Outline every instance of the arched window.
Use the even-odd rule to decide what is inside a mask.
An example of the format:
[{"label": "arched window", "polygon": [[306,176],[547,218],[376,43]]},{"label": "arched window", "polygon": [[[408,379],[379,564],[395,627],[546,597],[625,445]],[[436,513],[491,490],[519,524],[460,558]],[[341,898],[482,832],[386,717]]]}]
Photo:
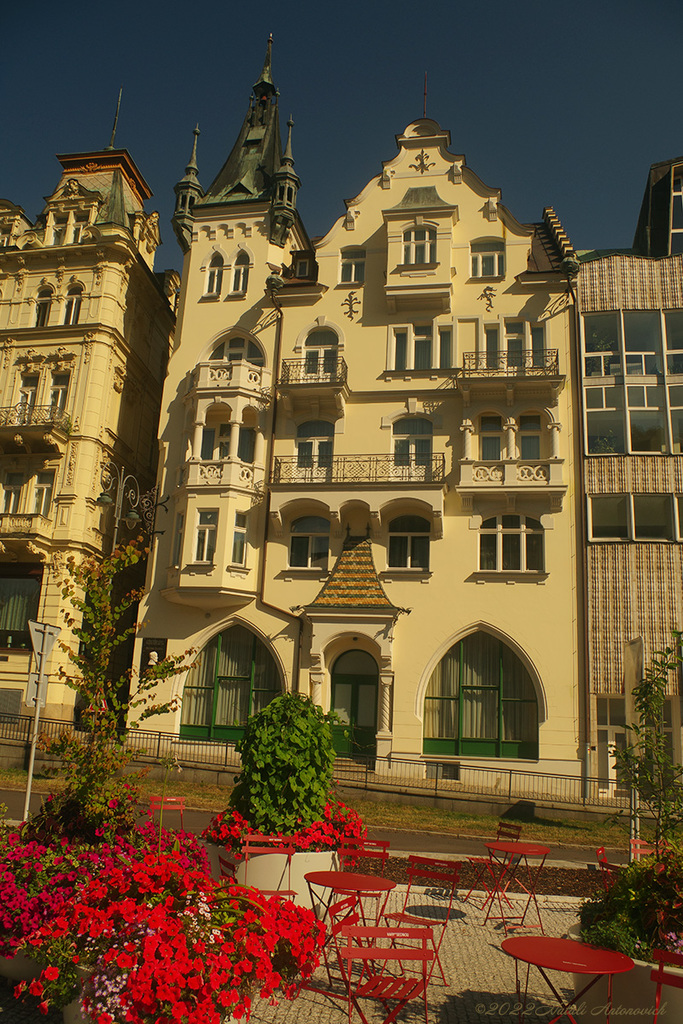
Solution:
[{"label": "arched window", "polygon": [[224,261],[221,255],[217,253],[212,258],[210,262],[207,280],[207,285],[205,294],[210,295],[220,295],[222,284],[222,280]]},{"label": "arched window", "polygon": [[414,227],[405,231],[403,235],[404,253],[404,264],[419,264],[436,263],[436,229],[427,227]]},{"label": "arched window", "polygon": [[227,340],[223,340],[217,344],[210,354],[210,360],[220,360],[235,361],[244,360],[258,366],[264,366],[264,356],[259,346],[251,340],[243,337],[234,337]]},{"label": "arched window", "polygon": [[43,327],[48,324],[53,296],[53,290],[45,287],[38,292],[36,304],[36,327]]},{"label": "arched window", "polygon": [[241,252],[238,256],[235,262],[233,276],[233,284],[232,293],[242,294],[246,293],[247,289],[250,261],[246,252]]},{"label": "arched window", "polygon": [[480,529],[480,570],[485,571],[514,572],[544,572],[544,530],[539,520],[526,516],[501,514],[484,520]]},{"label": "arched window", "polygon": [[281,692],[279,673],[273,657],[262,642],[242,625],[235,625],[214,637],[202,651],[189,673],[183,693],[181,735],[219,739],[238,740],[249,716],[259,711]]},{"label": "arched window", "polygon": [[393,519],[389,524],[388,566],[413,569],[421,571],[429,571],[430,523],[424,518],[413,515],[405,515]]},{"label": "arched window", "polygon": [[305,370],[306,374],[319,376],[324,375],[334,374],[337,366],[338,346],[338,336],[332,329],[323,328],[314,330],[307,336],[305,344]]},{"label": "arched window", "polygon": [[327,569],[328,560],[330,525],[329,521],[321,517],[313,516],[305,516],[294,520],[291,526],[291,532],[289,558],[289,567]]},{"label": "arched window", "polygon": [[417,417],[399,419],[393,426],[394,448],[394,465],[399,466],[426,466],[431,465],[433,425],[428,419]]},{"label": "arched window", "polygon": [[538,714],[536,694],[530,675],[523,663],[504,642],[482,631],[478,631],[455,643],[434,669],[427,688],[424,706],[424,753],[433,754],[536,758],[538,754]]},{"label": "arched window", "polygon": [[78,324],[80,316],[83,290],[80,284],[70,287],[67,293],[67,299],[65,307],[64,325],[73,325]]},{"label": "arched window", "polygon": [[300,424],[297,430],[297,465],[300,470],[311,470],[311,478],[328,477],[332,469],[334,425],[326,421],[316,420]]}]

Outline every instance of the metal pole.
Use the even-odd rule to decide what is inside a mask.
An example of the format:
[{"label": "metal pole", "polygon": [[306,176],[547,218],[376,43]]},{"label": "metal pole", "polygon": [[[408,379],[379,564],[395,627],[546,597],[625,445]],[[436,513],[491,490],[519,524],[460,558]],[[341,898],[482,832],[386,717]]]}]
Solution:
[{"label": "metal pole", "polygon": [[40,692],[43,669],[43,650],[42,647],[38,658],[38,683],[36,689],[36,695],[34,699],[35,708],[33,724],[33,729],[27,773],[27,782],[22,821],[27,821],[29,816],[29,808],[31,795],[33,774],[38,734],[38,730],[40,709]]}]

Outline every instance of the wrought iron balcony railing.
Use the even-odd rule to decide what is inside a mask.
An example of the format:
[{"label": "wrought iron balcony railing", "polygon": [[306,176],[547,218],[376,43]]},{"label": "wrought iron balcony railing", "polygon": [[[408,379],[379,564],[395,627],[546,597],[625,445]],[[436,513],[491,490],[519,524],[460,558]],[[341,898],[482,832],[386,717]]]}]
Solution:
[{"label": "wrought iron balcony railing", "polygon": [[278,385],[305,384],[319,385],[323,384],[334,385],[344,385],[347,380],[348,368],[344,359],[340,357],[331,358],[325,355],[316,356],[308,356],[302,359],[288,359],[283,361],[279,378]]},{"label": "wrought iron balcony railing", "polygon": [[0,427],[13,427],[50,426],[58,428],[68,434],[71,430],[71,422],[69,416],[63,411],[54,406],[31,406],[20,403],[16,406],[0,408]]},{"label": "wrought iron balcony railing", "polygon": [[422,457],[383,454],[379,455],[354,455],[334,456],[323,464],[318,459],[307,465],[302,464],[297,457],[276,457],[271,482],[273,484],[393,484],[397,483],[442,484],[445,477],[445,455],[438,454]]},{"label": "wrought iron balcony railing", "polygon": [[484,376],[547,377],[559,375],[559,366],[558,349],[540,352],[535,350],[497,352],[469,352],[463,354],[463,365],[461,373],[465,376]]}]

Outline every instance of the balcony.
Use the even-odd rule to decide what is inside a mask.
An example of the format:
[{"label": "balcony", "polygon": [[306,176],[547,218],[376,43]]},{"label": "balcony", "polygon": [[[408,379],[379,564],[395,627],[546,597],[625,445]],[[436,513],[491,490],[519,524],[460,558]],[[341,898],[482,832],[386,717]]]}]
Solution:
[{"label": "balcony", "polygon": [[53,535],[53,520],[38,513],[33,514],[3,513],[0,517],[0,546],[16,552],[19,548],[32,554],[43,554],[42,548],[34,545],[32,541],[37,541],[39,545],[51,542]]},{"label": "balcony", "polygon": [[182,482],[190,489],[203,488],[215,488],[219,489],[236,488],[252,490],[254,485],[254,465],[233,459],[226,459],[213,461],[203,460],[190,461],[185,465]]},{"label": "balcony", "polygon": [[257,394],[263,401],[270,400],[268,390],[271,380],[271,371],[261,366],[242,360],[234,361],[208,361],[197,364],[192,372],[189,391],[203,398],[232,394],[239,392],[250,395]]},{"label": "balcony", "polygon": [[326,414],[336,417],[343,414],[345,400],[348,396],[347,376],[348,368],[344,359],[336,356],[332,358],[326,355],[314,358],[309,355],[305,358],[283,360],[278,381],[278,389],[282,397],[283,406],[289,415],[310,410],[312,403],[316,403],[319,413]]},{"label": "balcony", "polygon": [[425,458],[414,458],[384,454],[380,455],[345,455],[332,457],[329,464],[301,465],[297,457],[276,457],[271,481],[272,485],[357,485],[394,486],[398,484],[436,485],[440,487],[445,481],[445,455],[435,454]]},{"label": "balcony", "polygon": [[551,393],[555,399],[566,379],[559,372],[559,354],[557,348],[541,351],[534,350],[487,352],[463,352],[463,367],[455,371],[455,384],[466,396],[471,393],[491,395],[496,392],[521,392],[525,395]]},{"label": "balcony", "polygon": [[562,499],[567,489],[563,474],[564,459],[551,459],[549,460],[509,460],[497,462],[463,460],[460,464],[460,481],[455,490],[462,495],[465,506],[471,509],[473,498],[491,496],[498,499],[521,495],[530,496],[549,496],[554,510],[560,510],[562,503]]},{"label": "balcony", "polygon": [[0,445],[5,454],[12,454],[24,451],[34,453],[53,453],[62,451],[70,434],[72,427],[69,416],[55,406],[31,406],[20,402],[18,405],[0,408]]}]

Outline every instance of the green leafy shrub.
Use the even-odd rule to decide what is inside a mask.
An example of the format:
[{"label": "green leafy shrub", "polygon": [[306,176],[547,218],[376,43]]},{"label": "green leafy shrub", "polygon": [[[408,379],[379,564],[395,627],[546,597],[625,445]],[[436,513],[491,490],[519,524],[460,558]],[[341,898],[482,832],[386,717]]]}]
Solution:
[{"label": "green leafy shrub", "polygon": [[660,853],[630,864],[619,873],[609,891],[593,897],[583,905],[580,917],[582,938],[590,943],[619,951],[642,960],[651,960],[653,948],[680,952],[683,945],[683,849],[674,846],[661,849]]},{"label": "green leafy shrub", "polygon": [[242,760],[242,768],[230,798],[230,806],[246,818],[255,829],[265,834],[290,833],[323,818],[330,791],[335,755],[329,717],[307,697],[301,694],[287,693],[273,700],[261,711],[250,718],[238,747]]}]

